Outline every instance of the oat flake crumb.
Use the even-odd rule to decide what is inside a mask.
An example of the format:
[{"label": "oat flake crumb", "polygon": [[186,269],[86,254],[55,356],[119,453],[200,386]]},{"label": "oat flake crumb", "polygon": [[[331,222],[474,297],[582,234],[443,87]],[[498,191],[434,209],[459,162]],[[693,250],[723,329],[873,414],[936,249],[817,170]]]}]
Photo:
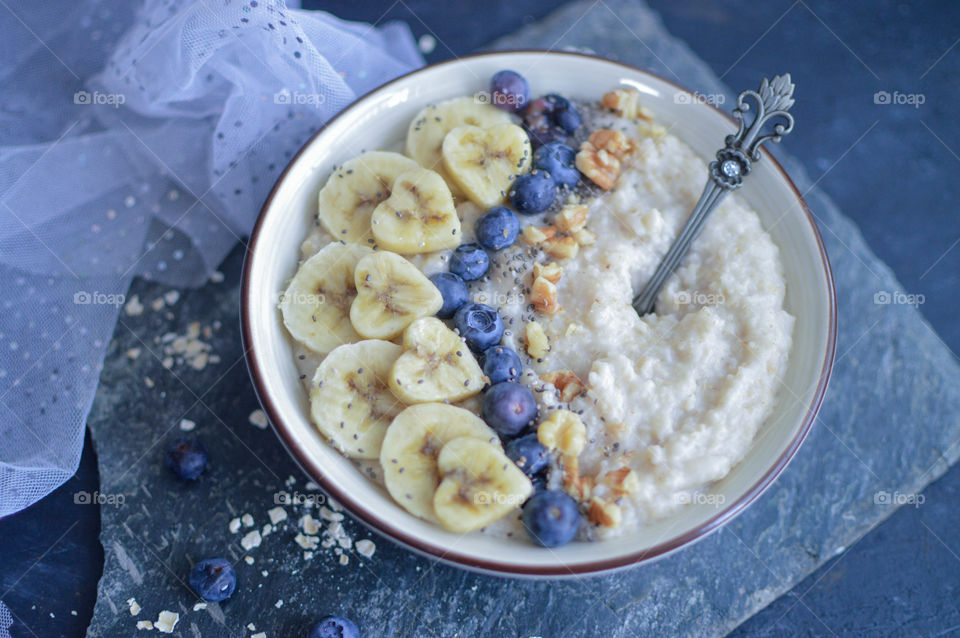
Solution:
[{"label": "oat flake crumb", "polygon": [[242,515],[241,520],[242,524],[246,527],[252,527],[254,524],[254,519],[249,513]]},{"label": "oat flake crumb", "polygon": [[262,538],[259,531],[253,530],[245,535],[240,542],[241,546],[244,550],[248,550],[261,546]]},{"label": "oat flake crumb", "polygon": [[371,558],[376,549],[375,543],[368,539],[363,539],[356,542],[355,546],[357,553],[367,558]]},{"label": "oat flake crumb", "polygon": [[231,533],[235,533],[240,530],[241,524],[241,518],[234,518],[228,523],[228,528]]},{"label": "oat flake crumb", "polygon": [[251,424],[261,429],[267,429],[268,421],[265,412],[261,409],[257,409],[250,413],[248,419]]},{"label": "oat flake crumb", "polygon": [[267,511],[271,524],[275,525],[282,521],[287,519],[288,516],[286,510],[281,506],[277,506]]},{"label": "oat flake crumb", "polygon": [[139,630],[152,630],[154,627],[152,621],[146,620],[142,620],[137,622],[136,628]]},{"label": "oat flake crumb", "polygon": [[176,625],[179,621],[180,617],[178,613],[164,610],[160,612],[157,621],[154,622],[154,626],[162,633],[172,633]]},{"label": "oat flake crumb", "polygon": [[141,607],[134,598],[130,597],[126,602],[129,608],[130,615],[136,616],[141,611]]}]

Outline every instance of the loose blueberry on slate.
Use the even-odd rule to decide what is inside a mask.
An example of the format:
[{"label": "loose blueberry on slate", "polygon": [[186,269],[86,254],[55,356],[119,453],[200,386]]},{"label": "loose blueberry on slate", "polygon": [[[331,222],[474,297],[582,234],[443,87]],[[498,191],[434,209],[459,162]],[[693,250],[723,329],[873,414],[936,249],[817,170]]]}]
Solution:
[{"label": "loose blueberry on slate", "polygon": [[521,110],[529,100],[529,84],[523,76],[511,70],[503,70],[493,75],[491,83],[491,92],[493,105],[504,110],[514,112]]},{"label": "loose blueberry on slate", "polygon": [[177,439],[168,447],[164,462],[165,466],[171,470],[179,477],[186,480],[196,480],[206,467],[208,457],[206,448],[198,441],[194,439]]},{"label": "loose blueberry on slate", "polygon": [[516,463],[519,468],[526,474],[532,477],[546,468],[549,461],[548,449],[539,442],[535,433],[531,433],[510,441],[505,448],[506,455]]},{"label": "loose blueberry on slate", "polygon": [[533,164],[534,168],[547,172],[558,186],[564,185],[572,188],[580,181],[580,172],[575,166],[576,151],[568,145],[558,142],[553,142],[538,148],[533,157]]},{"label": "loose blueberry on slate", "polygon": [[360,634],[359,630],[356,624],[348,618],[330,615],[323,618],[310,628],[307,638],[359,638]]},{"label": "loose blueberry on slate", "polygon": [[489,387],[484,393],[481,410],[481,416],[487,424],[501,435],[507,437],[514,436],[523,430],[537,415],[537,408],[536,401],[532,393],[527,387],[513,381],[505,381]]},{"label": "loose blueberry on slate", "polygon": [[236,573],[231,563],[223,558],[208,558],[198,562],[193,566],[188,579],[190,586],[200,597],[209,602],[219,602],[227,599],[234,593],[236,586]]},{"label": "loose blueberry on slate", "polygon": [[530,102],[524,113],[523,125],[528,134],[531,144],[535,149],[544,144],[565,139],[566,133],[554,122],[552,113],[554,106],[542,97]]},{"label": "loose blueberry on slate", "polygon": [[575,500],[563,492],[550,490],[535,493],[523,506],[522,519],[524,525],[533,541],[538,544],[545,547],[556,547],[567,544],[574,538],[579,527],[580,515]]},{"label": "loose blueberry on slate", "polygon": [[489,267],[489,258],[480,244],[471,243],[458,246],[451,255],[449,263],[449,270],[460,277],[465,281],[472,281],[481,278],[487,271]]},{"label": "loose blueberry on slate", "polygon": [[522,363],[517,353],[509,347],[497,345],[487,349],[483,353],[483,372],[489,379],[490,384],[495,384],[505,381],[516,380],[522,371]]},{"label": "loose blueberry on slate", "polygon": [[518,212],[529,215],[539,213],[548,209],[556,197],[557,186],[548,172],[535,170],[529,173],[521,175],[515,179],[508,194],[514,207]]},{"label": "loose blueberry on slate", "polygon": [[519,219],[515,212],[503,206],[497,206],[492,208],[478,219],[475,226],[476,237],[480,245],[489,250],[500,250],[513,244],[516,240],[519,230]]},{"label": "loose blueberry on slate", "polygon": [[552,122],[566,133],[571,135],[582,124],[582,120],[576,109],[568,99],[556,94],[546,95],[544,99],[552,107],[549,111]]},{"label": "loose blueberry on slate", "polygon": [[442,319],[447,319],[453,316],[457,309],[469,300],[469,294],[466,285],[461,277],[452,273],[439,273],[430,277],[431,282],[435,285],[442,295],[443,303],[436,316]]},{"label": "loose blueberry on slate", "polygon": [[454,325],[471,349],[476,352],[481,352],[499,343],[503,333],[503,322],[498,312],[493,308],[485,304],[474,302],[468,302],[459,308],[454,317]]}]

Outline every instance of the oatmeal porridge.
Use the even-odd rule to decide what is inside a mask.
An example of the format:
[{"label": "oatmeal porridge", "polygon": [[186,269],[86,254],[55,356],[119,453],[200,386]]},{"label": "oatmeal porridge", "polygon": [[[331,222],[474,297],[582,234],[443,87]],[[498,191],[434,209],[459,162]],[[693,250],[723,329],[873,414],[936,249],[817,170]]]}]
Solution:
[{"label": "oatmeal porridge", "polygon": [[301,246],[301,265],[282,297],[280,308],[295,348],[316,429],[409,512],[459,534],[474,531],[529,538],[544,547],[627,534],[686,505],[696,491],[726,476],[746,453],[770,416],[789,357],[794,318],[784,309],[785,283],[777,248],[754,213],[735,195],[723,200],[658,298],[655,312],[640,318],[630,302],[650,277],[696,203],[706,177],[705,163],[685,144],[656,124],[635,90],[618,90],[577,103],[553,94],[530,101],[525,79],[507,70],[493,77],[491,104],[468,96],[425,107],[409,125],[404,153],[372,150],[335,168],[319,195],[318,225]]}]

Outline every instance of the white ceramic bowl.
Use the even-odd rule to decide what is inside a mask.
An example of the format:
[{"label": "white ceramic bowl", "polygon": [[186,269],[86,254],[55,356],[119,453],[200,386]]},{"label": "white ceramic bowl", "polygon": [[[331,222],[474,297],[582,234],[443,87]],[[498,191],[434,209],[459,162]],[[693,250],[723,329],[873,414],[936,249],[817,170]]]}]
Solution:
[{"label": "white ceramic bowl", "polygon": [[417,552],[460,567],[508,576],[561,577],[612,570],[660,557],[702,537],[726,523],[752,503],[787,465],[812,425],[826,387],[833,358],[836,331],[835,302],[831,272],[821,239],[805,203],[781,167],[768,154],[757,164],[740,193],[757,212],[779,249],[787,281],[786,309],[797,318],[785,384],[772,415],[742,462],[725,478],[707,489],[703,504],[689,506],[673,516],[618,539],[592,543],[575,542],[553,551],[535,547],[525,539],[505,540],[476,533],[460,537],[410,515],[324,441],[309,421],[308,399],[298,379],[290,342],[275,302],[297,267],[299,245],[315,219],[317,194],[333,166],[355,156],[360,149],[401,148],[408,123],[425,104],[488,89],[489,77],[507,67],[527,76],[535,95],[550,92],[593,99],[620,85],[637,89],[660,123],[677,126],[671,131],[709,159],[735,127],[731,117],[696,100],[674,99],[684,89],[644,71],[604,59],[577,54],[536,51],[521,51],[478,55],[433,65],[394,80],[360,99],[332,120],[304,146],[284,171],[266,202],[250,239],[242,286],[242,326],[248,365],[259,398],[281,440],[306,473],[355,516],[381,534]]}]

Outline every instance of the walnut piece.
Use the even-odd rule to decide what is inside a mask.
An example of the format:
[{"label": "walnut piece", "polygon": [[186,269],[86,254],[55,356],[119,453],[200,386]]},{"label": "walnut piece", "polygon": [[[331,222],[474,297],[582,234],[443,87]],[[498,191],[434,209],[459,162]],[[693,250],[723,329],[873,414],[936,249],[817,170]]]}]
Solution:
[{"label": "walnut piece", "polygon": [[568,236],[550,238],[544,241],[542,245],[545,252],[552,257],[559,259],[569,259],[575,257],[579,251],[579,245],[575,238]]},{"label": "walnut piece", "polygon": [[552,384],[560,393],[560,398],[565,402],[569,402],[582,393],[584,389],[582,382],[578,376],[571,370],[559,370],[546,373],[540,377],[544,381]]},{"label": "walnut piece", "polygon": [[586,441],[586,428],[579,416],[572,411],[560,409],[552,413],[550,417],[539,425],[537,431],[538,441],[549,449],[559,451],[565,459],[569,457],[577,457],[585,447]]},{"label": "walnut piece", "polygon": [[530,297],[532,303],[535,309],[539,312],[550,315],[555,314],[562,309],[557,298],[557,289],[554,283],[541,276],[535,278],[531,288]]},{"label": "walnut piece", "polygon": [[596,184],[605,190],[611,190],[615,185],[621,169],[621,159],[633,149],[634,145],[632,140],[619,131],[608,129],[597,129],[590,136],[587,142],[582,143],[580,149],[576,156],[576,167]]},{"label": "walnut piece", "polygon": [[640,483],[639,478],[636,473],[630,467],[622,467],[618,469],[608,472],[602,477],[601,482],[609,487],[613,492],[620,494],[630,494],[634,493],[640,489]]},{"label": "walnut piece", "polygon": [[555,262],[550,262],[544,265],[538,262],[533,264],[533,273],[534,279],[542,277],[551,282],[556,283],[561,279],[562,273],[562,268]]},{"label": "walnut piece", "polygon": [[618,527],[622,521],[622,511],[620,507],[614,503],[606,501],[595,496],[590,502],[587,515],[588,519],[595,524],[610,528]]},{"label": "walnut piece", "polygon": [[547,354],[550,348],[548,338],[542,326],[537,321],[531,321],[526,324],[525,339],[525,343],[528,354],[535,359],[542,360]]},{"label": "walnut piece", "polygon": [[564,206],[555,217],[554,224],[562,233],[570,233],[584,228],[587,222],[589,211],[588,205],[583,204],[578,204]]}]

